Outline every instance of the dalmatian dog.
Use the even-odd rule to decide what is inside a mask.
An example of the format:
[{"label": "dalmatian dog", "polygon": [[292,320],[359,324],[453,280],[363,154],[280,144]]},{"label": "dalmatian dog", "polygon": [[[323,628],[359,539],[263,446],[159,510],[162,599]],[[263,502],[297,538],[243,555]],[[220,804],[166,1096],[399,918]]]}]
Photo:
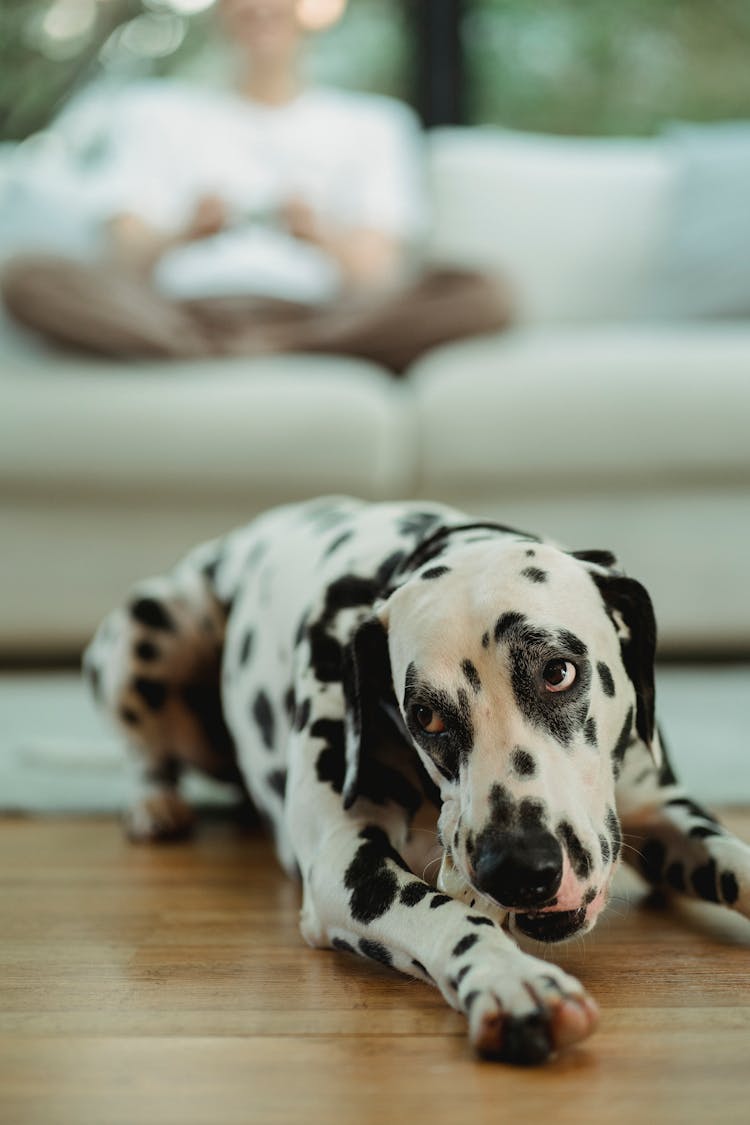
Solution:
[{"label": "dalmatian dog", "polygon": [[532,951],[590,930],[607,902],[612,876],[623,851],[651,884],[750,913],[750,851],[679,787],[654,722],[654,617],[648,594],[603,551],[567,552],[548,541],[435,504],[370,504],[345,497],[273,509],[242,529],[195,549],[170,574],[138,585],[126,606],[106,619],[84,655],[84,666],[97,700],[111,713],[142,766],[142,788],[126,819],[133,840],[155,841],[183,835],[192,816],[179,791],[180,773],[189,766],[242,786],[271,826],[282,867],[302,880],[301,931],[310,945],[364,956],[434,985],[468,1019],[470,1040],[480,1054],[514,1063],[537,1063],[593,1032],[598,1007],[578,981]]}]

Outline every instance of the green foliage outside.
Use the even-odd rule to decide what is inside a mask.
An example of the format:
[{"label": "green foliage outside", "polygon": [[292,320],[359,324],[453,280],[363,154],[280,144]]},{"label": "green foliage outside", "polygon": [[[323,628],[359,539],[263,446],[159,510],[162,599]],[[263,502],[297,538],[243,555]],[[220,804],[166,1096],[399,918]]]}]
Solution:
[{"label": "green foliage outside", "polygon": [[476,0],[468,3],[462,34],[467,55],[467,115],[473,122],[502,123],[515,128],[566,134],[651,134],[670,120],[706,121],[750,116],[750,0]]},{"label": "green foliage outside", "polygon": [[[598,134],[649,134],[671,119],[706,120],[750,116],[750,0],[466,0],[462,36],[466,59],[465,100],[468,120],[557,133]],[[220,80],[226,61],[216,45],[208,0],[0,0],[0,140],[20,140],[44,128],[69,96],[92,79],[105,75],[126,78],[155,74],[179,73]],[[369,89],[409,98],[414,86],[413,0],[352,0],[341,23],[310,42],[308,67],[313,78],[347,87]]]}]

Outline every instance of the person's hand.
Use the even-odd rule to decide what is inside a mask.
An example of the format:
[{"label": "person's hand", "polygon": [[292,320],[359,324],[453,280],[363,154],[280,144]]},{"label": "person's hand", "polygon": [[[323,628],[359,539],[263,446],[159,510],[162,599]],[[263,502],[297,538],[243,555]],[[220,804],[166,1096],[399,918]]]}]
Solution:
[{"label": "person's hand", "polygon": [[138,215],[131,212],[122,212],[113,216],[105,225],[106,237],[105,258],[128,273],[144,276],[149,276],[161,255],[174,243],[171,235],[155,227]]},{"label": "person's hand", "polygon": [[227,224],[229,216],[228,207],[222,198],[215,194],[206,194],[199,199],[192,215],[181,234],[181,240],[185,242],[195,241],[211,237],[219,233]]},{"label": "person's hand", "polygon": [[322,245],[326,240],[324,225],[309,204],[300,197],[295,196],[290,198],[282,205],[280,213],[282,222],[288,231],[297,239],[317,245]]}]

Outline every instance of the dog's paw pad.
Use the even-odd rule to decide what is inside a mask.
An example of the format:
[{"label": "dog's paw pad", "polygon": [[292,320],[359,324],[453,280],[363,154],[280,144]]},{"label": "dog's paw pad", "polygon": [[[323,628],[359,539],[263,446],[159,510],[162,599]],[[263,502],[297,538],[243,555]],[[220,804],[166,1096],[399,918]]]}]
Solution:
[{"label": "dog's paw pad", "polygon": [[517,977],[503,979],[503,974],[499,972],[492,984],[477,988],[466,976],[468,989],[461,998],[461,1003],[468,1016],[471,1043],[481,1056],[520,1065],[534,1065],[545,1062],[555,1051],[585,1039],[594,1029],[598,1021],[598,1008],[579,983],[559,970],[553,972],[547,966],[543,972],[525,972]]},{"label": "dog's paw pad", "polygon": [[480,1018],[472,1022],[472,1041],[475,1048],[482,1057],[506,1062],[517,1065],[537,1065],[546,1061],[554,1051],[553,1035],[549,1020],[544,1014],[536,1012],[520,1017],[506,1015],[497,1007],[490,1005]]},{"label": "dog's paw pad", "polygon": [[165,792],[147,796],[140,800],[125,814],[125,828],[128,838],[133,842],[164,842],[182,839],[191,833],[193,822],[192,810],[176,792]]}]

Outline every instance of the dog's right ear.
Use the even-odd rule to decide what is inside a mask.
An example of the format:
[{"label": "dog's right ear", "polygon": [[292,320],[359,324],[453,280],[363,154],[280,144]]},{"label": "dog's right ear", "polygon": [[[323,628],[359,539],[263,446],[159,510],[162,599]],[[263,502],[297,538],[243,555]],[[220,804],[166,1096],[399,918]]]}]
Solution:
[{"label": "dog's right ear", "polygon": [[381,701],[392,699],[393,693],[392,676],[386,627],[380,617],[374,616],[365,620],[357,629],[344,654],[342,685],[346,707],[345,714],[345,742],[346,764],[343,792],[344,808],[349,809],[357,798],[361,760],[367,752],[368,740],[375,728]]}]

